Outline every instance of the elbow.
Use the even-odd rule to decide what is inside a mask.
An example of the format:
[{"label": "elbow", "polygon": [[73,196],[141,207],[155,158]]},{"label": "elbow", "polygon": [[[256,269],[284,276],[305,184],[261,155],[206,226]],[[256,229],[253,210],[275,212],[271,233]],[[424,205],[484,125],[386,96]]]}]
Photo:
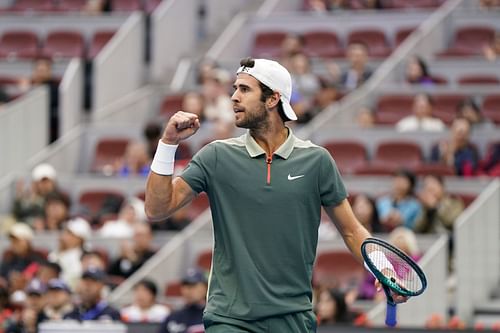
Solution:
[{"label": "elbow", "polygon": [[161,221],[165,219],[170,215],[165,212],[157,209],[154,209],[148,205],[146,203],[145,208],[145,213],[148,221],[153,222],[157,222]]}]

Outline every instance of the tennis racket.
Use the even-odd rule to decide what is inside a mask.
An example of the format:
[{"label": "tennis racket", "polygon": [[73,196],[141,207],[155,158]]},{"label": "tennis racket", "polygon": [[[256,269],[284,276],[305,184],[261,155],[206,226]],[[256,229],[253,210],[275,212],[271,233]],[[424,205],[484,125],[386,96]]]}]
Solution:
[{"label": "tennis racket", "polygon": [[385,322],[387,326],[393,327],[397,324],[396,313],[396,304],[393,298],[393,293],[407,297],[417,296],[424,292],[427,286],[427,281],[424,273],[420,267],[408,256],[400,250],[385,241],[375,238],[368,238],[362,243],[361,252],[367,266],[381,284],[387,297],[387,309]]}]

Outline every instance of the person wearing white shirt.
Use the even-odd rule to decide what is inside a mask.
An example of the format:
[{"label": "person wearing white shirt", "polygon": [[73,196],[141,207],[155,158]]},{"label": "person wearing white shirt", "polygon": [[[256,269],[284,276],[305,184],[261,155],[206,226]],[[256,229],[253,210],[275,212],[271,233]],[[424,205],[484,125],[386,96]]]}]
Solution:
[{"label": "person wearing white shirt", "polygon": [[143,279],[134,286],[134,299],[133,304],[124,308],[120,311],[123,322],[141,322],[158,323],[163,321],[170,313],[170,309],[164,305],[155,303],[158,290],[156,284],[152,281],[147,279]]},{"label": "person wearing white shirt", "polygon": [[446,126],[440,119],[432,117],[433,102],[430,96],[426,94],[419,94],[415,96],[413,104],[413,114],[402,119],[396,124],[396,130],[400,132],[417,131],[430,131],[435,132],[444,131],[446,128]]}]

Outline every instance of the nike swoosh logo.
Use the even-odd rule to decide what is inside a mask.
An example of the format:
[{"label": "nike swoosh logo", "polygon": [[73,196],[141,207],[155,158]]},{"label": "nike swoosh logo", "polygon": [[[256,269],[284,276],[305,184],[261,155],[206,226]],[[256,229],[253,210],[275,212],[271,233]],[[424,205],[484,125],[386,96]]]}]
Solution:
[{"label": "nike swoosh logo", "polygon": [[289,174],[288,176],[288,180],[294,180],[304,177],[304,175],[292,176]]}]

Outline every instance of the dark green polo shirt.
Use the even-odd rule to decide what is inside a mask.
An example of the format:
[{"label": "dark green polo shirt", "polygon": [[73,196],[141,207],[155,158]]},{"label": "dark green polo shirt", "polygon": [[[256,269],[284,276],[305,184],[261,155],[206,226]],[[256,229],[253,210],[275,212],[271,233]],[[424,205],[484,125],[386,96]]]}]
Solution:
[{"label": "dark green polo shirt", "polygon": [[334,161],[326,149],[296,138],[291,132],[287,139],[269,160],[263,150],[248,133],[240,137],[212,142],[197,153],[181,175],[194,191],[208,193],[213,220],[215,244],[206,311],[224,316],[246,320],[252,320],[295,312],[310,310],[312,294],[311,280],[316,251],[321,213],[321,206],[337,205],[347,197],[346,191]]}]

